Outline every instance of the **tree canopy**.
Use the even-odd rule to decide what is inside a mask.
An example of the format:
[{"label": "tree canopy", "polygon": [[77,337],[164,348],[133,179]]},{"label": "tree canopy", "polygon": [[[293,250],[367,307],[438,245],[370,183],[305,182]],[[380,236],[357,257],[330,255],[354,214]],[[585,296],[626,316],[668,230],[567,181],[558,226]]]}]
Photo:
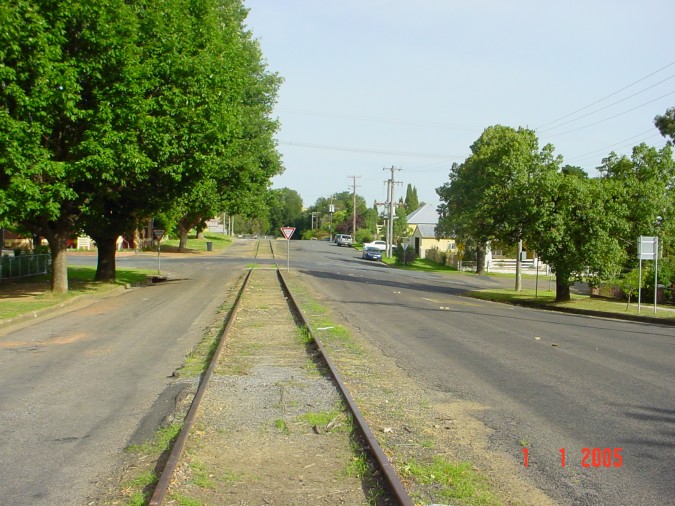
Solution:
[{"label": "tree canopy", "polygon": [[[603,178],[589,178],[580,168],[567,165],[560,169],[561,159],[553,154],[552,145],[539,150],[534,131],[497,126],[487,129],[471,148],[472,154],[461,164],[453,164],[449,182],[436,190],[441,198],[439,227],[442,233],[449,234],[480,252],[490,240],[512,244],[521,239],[548,264],[556,275],[556,300],[562,301],[570,299],[570,285],[577,279],[597,280],[610,278],[630,268],[638,235],[672,236],[674,169],[671,146],[659,150],[643,145],[636,146],[630,158],[610,154],[599,169]],[[484,261],[478,256],[478,272]]]},{"label": "tree canopy", "polygon": [[669,142],[672,144],[675,140],[675,107],[673,107],[668,109],[663,115],[657,115],[654,120],[655,125],[659,130],[664,137],[669,138]]},{"label": "tree canopy", "polygon": [[50,4],[33,0],[21,0],[0,6],[0,221],[17,225],[48,240],[53,258],[52,290],[67,291],[65,250],[67,238],[84,228],[97,242],[100,257],[97,279],[114,279],[114,240],[157,212],[168,212],[186,223],[197,223],[221,211],[252,214],[263,207],[270,178],[283,170],[273,137],[279,125],[270,116],[281,79],[267,70],[257,43],[245,28],[246,10],[240,0],[206,0],[127,3],[123,0]]},{"label": "tree canopy", "polygon": [[420,206],[417,190],[415,187],[408,183],[406,190],[406,194],[404,203],[405,207],[405,213],[409,214],[418,209]]},{"label": "tree canopy", "polygon": [[455,237],[464,245],[477,250],[477,272],[483,272],[483,256],[487,243],[492,240],[513,242],[523,238],[524,230],[539,212],[535,204],[535,196],[531,190],[531,182],[540,172],[556,170],[561,161],[553,156],[553,149],[550,145],[539,151],[537,138],[533,131],[521,128],[517,129],[500,125],[496,125],[487,128],[471,147],[471,155],[461,164],[453,164],[449,181],[436,190],[440,198],[438,233]]},{"label": "tree canopy", "polygon": [[59,292],[67,291],[66,256],[66,240],[82,226],[82,216],[94,209],[105,182],[116,179],[118,171],[128,173],[130,179],[147,171],[153,165],[137,143],[137,129],[142,110],[139,51],[136,44],[138,23],[132,8],[122,0],[108,0],[93,3],[71,2],[59,5],[25,0],[3,5],[0,18],[0,215],[3,219],[48,240],[53,258],[52,290]]},{"label": "tree canopy", "polygon": [[536,195],[537,219],[529,223],[524,232],[524,237],[529,247],[535,250],[541,259],[548,264],[556,275],[556,301],[566,301],[570,299],[570,286],[574,281],[588,278],[601,279],[615,275],[621,268],[626,255],[619,238],[625,233],[625,206],[613,199],[617,189],[615,182],[596,179],[581,178],[574,174],[559,172],[545,172],[532,181],[533,191]]}]

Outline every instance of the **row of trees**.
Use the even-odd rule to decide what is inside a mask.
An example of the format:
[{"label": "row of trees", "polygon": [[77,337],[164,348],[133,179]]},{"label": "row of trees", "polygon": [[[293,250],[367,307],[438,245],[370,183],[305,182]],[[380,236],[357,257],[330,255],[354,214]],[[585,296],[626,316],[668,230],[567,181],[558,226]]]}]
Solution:
[{"label": "row of trees", "polygon": [[[279,236],[281,226],[294,226],[297,230],[293,237],[306,239],[315,238],[319,239],[337,234],[352,234],[354,224],[356,224],[355,238],[357,242],[369,241],[380,238],[384,221],[383,208],[376,205],[369,207],[363,197],[346,191],[318,198],[314,204],[305,209],[300,195],[294,190],[287,188],[271,189],[266,196],[266,212],[262,212],[253,217],[246,219],[237,218],[237,230],[249,234],[263,234]],[[407,234],[406,215],[417,209],[420,205],[415,187],[409,184],[404,198],[399,199],[396,208],[396,216],[394,234],[398,241]]]},{"label": "row of trees", "polygon": [[[591,178],[579,167],[562,166],[562,158],[555,155],[553,146],[547,145],[540,149],[535,131],[498,125],[487,128],[471,147],[471,155],[462,163],[453,165],[448,182],[436,189],[441,201],[439,206],[440,220],[436,234],[456,237],[464,246],[477,252],[477,270],[482,271],[485,249],[492,240],[513,244],[522,241],[551,267],[556,276],[556,301],[570,300],[570,284],[579,279],[599,280],[615,278],[633,268],[637,262],[637,240],[640,235],[660,236],[666,255],[674,253],[675,221],[675,164],[670,142],[662,150],[642,144],[635,147],[630,157],[611,153],[598,168],[601,177]],[[672,140],[675,108],[655,120],[663,134]]]},{"label": "row of trees", "polygon": [[57,3],[32,0],[17,0],[0,5],[0,226],[12,226],[47,239],[53,260],[52,291],[67,292],[66,240],[82,230],[96,241],[98,249],[97,281],[115,279],[115,242],[118,236],[130,233],[150,217],[162,215],[167,223],[175,223],[184,232],[220,212],[252,214],[264,208],[270,178],[283,170],[273,136],[279,125],[270,117],[281,79],[267,70],[258,45],[245,27],[246,10],[241,0],[166,0],[162,2],[109,0]]},{"label": "row of trees", "polygon": [[[367,242],[382,238],[384,222],[387,217],[385,206],[375,204],[369,208],[364,198],[346,191],[327,197],[320,197],[313,205],[309,207],[299,223],[304,231],[304,238],[317,237],[338,233],[349,234],[355,234],[355,242]],[[419,202],[416,188],[408,183],[405,199],[401,197],[395,207],[394,236],[394,244],[407,235],[407,227],[406,216],[419,207]],[[319,217],[314,222],[313,228],[306,220],[311,218],[312,214]],[[329,213],[332,204],[334,211],[332,217]],[[354,207],[357,213],[354,220]]]}]

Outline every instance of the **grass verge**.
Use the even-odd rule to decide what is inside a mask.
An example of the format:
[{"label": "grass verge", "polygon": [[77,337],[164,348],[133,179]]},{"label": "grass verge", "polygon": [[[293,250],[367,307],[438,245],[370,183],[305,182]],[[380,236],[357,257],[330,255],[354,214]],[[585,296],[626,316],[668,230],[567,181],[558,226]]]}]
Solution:
[{"label": "grass verge", "polygon": [[[214,252],[222,251],[231,245],[232,241],[231,237],[222,234],[212,233],[205,233],[203,239],[199,239],[195,237],[188,237],[187,244],[187,252],[204,252],[208,251],[207,241],[211,243],[211,247]],[[161,243],[161,252],[179,252],[179,239],[167,239]]]},{"label": "grass verge", "polygon": [[164,452],[168,451],[178,435],[182,427],[182,424],[174,423],[157,430],[152,440],[138,445],[132,445],[126,448],[126,452],[136,454],[139,462],[145,462],[147,467],[142,467],[136,468],[132,476],[122,484],[123,493],[127,498],[126,506],[138,506],[145,505],[152,494],[158,479],[157,475],[151,467],[160,457]]},{"label": "grass verge", "polygon": [[633,316],[654,317],[666,320],[675,320],[675,307],[659,305],[655,314],[653,304],[643,304],[639,313],[636,302],[627,303],[623,302],[591,297],[586,295],[572,294],[571,300],[567,302],[555,302],[555,291],[539,290],[536,294],[534,289],[524,289],[520,292],[504,289],[490,289],[467,292],[464,294],[470,297],[498,302],[522,305],[544,309],[576,310],[603,313],[610,315],[626,315]]},{"label": "grass verge", "polygon": [[466,504],[480,506],[495,505],[502,504],[494,495],[487,491],[487,485],[484,478],[475,471],[470,463],[452,463],[437,455],[431,462],[423,463],[413,460],[407,462],[401,467],[402,474],[405,479],[411,479],[424,484],[434,484],[436,488],[434,493],[436,500],[441,499],[445,501],[460,500],[462,504]]},{"label": "grass verge", "polygon": [[94,281],[96,267],[73,266],[68,268],[68,279],[69,289],[67,294],[55,294],[50,291],[50,275],[44,275],[17,280],[5,281],[0,285],[0,299],[2,303],[0,310],[0,320],[12,319],[24,314],[30,314],[51,307],[57,306],[77,296],[100,294],[126,285],[137,286],[146,282],[148,275],[155,271],[145,270],[116,269],[116,281],[110,283]]},{"label": "grass verge", "polygon": [[[416,445],[411,442],[412,434],[398,439],[387,435],[386,423],[393,422],[396,427],[405,426],[415,434],[423,434],[422,430],[416,430],[420,420],[432,419],[435,415],[430,405],[420,405],[421,411],[416,412],[412,409],[400,409],[401,403],[385,401],[385,407],[378,401],[382,399],[393,399],[395,392],[389,391],[385,384],[380,384],[376,395],[370,395],[358,388],[350,390],[366,419],[380,428],[375,434],[385,454],[391,457],[391,463],[406,482],[406,487],[419,504],[439,503],[477,505],[497,505],[501,503],[486,477],[470,463],[449,461],[436,456],[443,441],[436,440],[431,433],[424,435]],[[367,383],[378,385],[377,366],[372,364],[368,353],[346,327],[335,323],[330,309],[317,302],[302,284],[290,276],[287,280],[299,305],[317,336],[333,355],[344,382],[357,386],[366,382],[362,375],[367,374]],[[378,499],[382,493],[376,471],[372,466],[366,447],[354,425],[354,421],[349,417],[344,423],[351,432],[352,457],[345,467],[345,475],[361,478],[368,490],[369,504],[378,504]],[[304,421],[311,425],[323,426],[334,419],[332,412],[312,413]],[[373,411],[378,411],[377,415],[368,416]],[[411,453],[419,458],[408,458]],[[388,414],[383,418],[382,411]]]},{"label": "grass verge", "polygon": [[397,264],[395,257],[386,258],[383,256],[382,262],[390,266],[398,269],[440,273],[458,273],[459,271],[455,268],[451,266],[444,266],[427,259],[417,259],[406,265]]}]

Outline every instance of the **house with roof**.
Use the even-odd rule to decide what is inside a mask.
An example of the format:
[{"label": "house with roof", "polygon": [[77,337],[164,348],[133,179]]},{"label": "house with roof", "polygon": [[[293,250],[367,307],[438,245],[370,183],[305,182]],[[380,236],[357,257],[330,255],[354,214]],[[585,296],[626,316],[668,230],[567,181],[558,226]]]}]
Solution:
[{"label": "house with roof", "polygon": [[408,247],[413,248],[419,258],[426,258],[427,252],[435,248],[440,252],[456,253],[456,244],[454,238],[436,238],[435,230],[438,223],[439,217],[437,210],[432,204],[424,204],[408,215],[406,218],[409,234],[403,241]]}]

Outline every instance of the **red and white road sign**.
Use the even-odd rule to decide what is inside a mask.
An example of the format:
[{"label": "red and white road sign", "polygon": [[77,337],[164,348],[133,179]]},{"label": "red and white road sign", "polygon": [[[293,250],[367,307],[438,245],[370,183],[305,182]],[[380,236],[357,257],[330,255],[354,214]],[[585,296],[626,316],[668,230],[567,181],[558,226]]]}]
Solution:
[{"label": "red and white road sign", "polygon": [[282,233],[287,240],[289,241],[296,229],[295,227],[281,227],[281,229]]}]

